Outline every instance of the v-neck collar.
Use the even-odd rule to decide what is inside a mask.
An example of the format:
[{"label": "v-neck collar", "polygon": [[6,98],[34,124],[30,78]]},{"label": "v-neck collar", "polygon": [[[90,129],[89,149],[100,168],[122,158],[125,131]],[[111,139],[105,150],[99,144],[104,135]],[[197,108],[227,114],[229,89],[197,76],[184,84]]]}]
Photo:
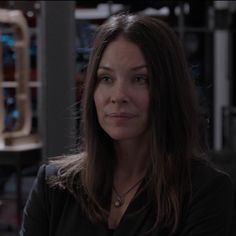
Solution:
[{"label": "v-neck collar", "polygon": [[[119,235],[133,236],[142,235],[141,232],[144,232],[145,228],[148,232],[148,228],[149,230],[153,224],[153,220],[148,216],[150,212],[151,208],[150,204],[147,208],[143,208],[147,201],[147,192],[143,189],[145,185],[145,178],[141,183],[134,197],[131,201],[122,217],[120,222],[119,225],[115,228],[113,232],[113,236],[121,236]],[[148,217],[150,219],[147,219],[147,215]],[[147,225],[147,221],[149,222]]]}]

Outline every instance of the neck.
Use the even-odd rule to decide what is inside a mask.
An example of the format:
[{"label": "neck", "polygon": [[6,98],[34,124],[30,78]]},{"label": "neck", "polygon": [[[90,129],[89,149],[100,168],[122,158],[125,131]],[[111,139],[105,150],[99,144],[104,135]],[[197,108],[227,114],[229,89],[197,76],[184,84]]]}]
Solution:
[{"label": "neck", "polygon": [[147,142],[139,141],[140,142],[129,141],[125,140],[127,141],[117,142],[115,143],[115,147],[117,155],[117,161],[116,174],[125,179],[139,178],[140,176],[144,176],[146,170],[146,166],[147,160],[149,157],[148,147]]}]

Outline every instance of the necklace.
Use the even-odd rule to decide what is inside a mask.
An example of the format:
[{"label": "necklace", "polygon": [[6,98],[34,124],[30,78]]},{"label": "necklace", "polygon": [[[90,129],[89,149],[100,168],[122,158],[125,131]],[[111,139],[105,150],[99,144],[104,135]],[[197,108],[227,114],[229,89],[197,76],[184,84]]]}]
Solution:
[{"label": "necklace", "polygon": [[113,190],[116,196],[116,200],[114,202],[114,206],[117,208],[119,208],[124,204],[126,195],[138,185],[143,179],[142,177],[140,180],[133,185],[124,193],[122,195],[118,193],[118,192],[114,186],[113,185]]}]

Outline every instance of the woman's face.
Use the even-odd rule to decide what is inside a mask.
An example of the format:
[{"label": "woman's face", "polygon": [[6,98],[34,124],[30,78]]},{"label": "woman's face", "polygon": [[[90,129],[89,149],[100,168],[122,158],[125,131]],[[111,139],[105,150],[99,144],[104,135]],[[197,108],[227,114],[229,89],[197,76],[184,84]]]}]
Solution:
[{"label": "woman's face", "polygon": [[147,130],[148,125],[149,103],[150,99],[148,85],[149,87],[147,64],[140,50],[137,45],[121,37],[120,37],[109,44],[105,50],[102,57],[98,68],[97,75],[98,82],[94,94],[94,99],[99,123],[102,128],[112,139],[121,141],[122,140],[129,140],[143,137]]}]

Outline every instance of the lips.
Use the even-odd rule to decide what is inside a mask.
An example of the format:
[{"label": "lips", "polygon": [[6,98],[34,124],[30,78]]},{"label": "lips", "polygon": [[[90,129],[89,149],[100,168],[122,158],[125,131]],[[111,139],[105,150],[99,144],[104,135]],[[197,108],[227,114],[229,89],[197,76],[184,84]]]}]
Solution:
[{"label": "lips", "polygon": [[123,119],[121,118],[126,119],[130,119],[136,117],[136,115],[132,113],[126,112],[115,112],[113,113],[108,113],[107,116],[111,118],[115,118],[120,119],[118,118]]},{"label": "lips", "polygon": [[116,112],[112,113],[108,113],[107,116],[107,117],[113,124],[113,121],[115,125],[122,126],[126,124],[132,120],[136,117],[137,117],[137,115],[129,112]]}]

